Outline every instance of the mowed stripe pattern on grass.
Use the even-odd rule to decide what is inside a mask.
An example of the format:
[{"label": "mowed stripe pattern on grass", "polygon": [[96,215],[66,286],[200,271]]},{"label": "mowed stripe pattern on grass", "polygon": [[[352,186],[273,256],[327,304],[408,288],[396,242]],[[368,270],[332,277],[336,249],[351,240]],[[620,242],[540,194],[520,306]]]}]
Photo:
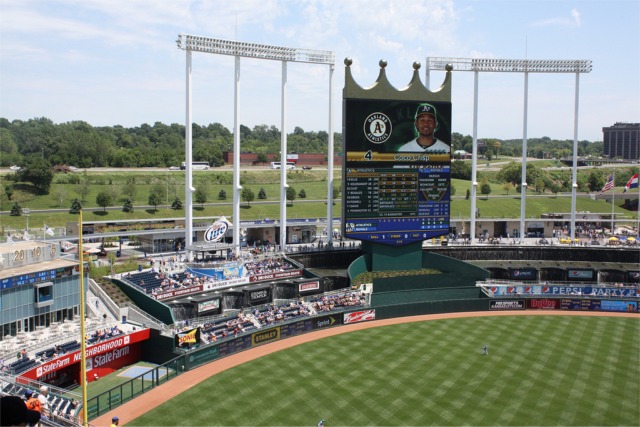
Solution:
[{"label": "mowed stripe pattern on grass", "polygon": [[[323,417],[329,426],[346,425],[359,426],[454,425],[640,425],[640,409],[638,405],[640,364],[640,319],[572,316],[514,316],[442,320],[387,326],[345,334],[308,343],[269,355],[220,373],[126,425],[258,425],[271,426],[314,425]],[[484,344],[489,348],[489,356],[480,355]]]}]

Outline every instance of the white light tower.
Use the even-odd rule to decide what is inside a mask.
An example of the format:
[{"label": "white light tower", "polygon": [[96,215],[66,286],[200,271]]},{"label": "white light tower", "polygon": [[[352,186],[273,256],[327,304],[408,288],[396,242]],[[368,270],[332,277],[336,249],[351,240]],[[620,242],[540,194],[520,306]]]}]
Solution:
[{"label": "white light tower", "polygon": [[428,57],[426,61],[426,85],[429,89],[429,70],[445,70],[446,64],[452,64],[455,71],[469,71],[474,72],[473,150],[472,161],[472,185],[470,237],[472,241],[475,237],[475,218],[477,181],[476,177],[477,153],[478,77],[480,72],[491,72],[524,73],[524,100],[521,193],[520,240],[525,236],[526,187],[527,189],[526,174],[528,102],[528,73],[576,73],[575,94],[572,186],[571,231],[571,240],[575,238],[575,226],[577,175],[578,110],[579,92],[579,73],[589,73],[592,69],[592,60],[541,60],[458,58]]},{"label": "white light tower", "polygon": [[[193,241],[192,204],[191,193],[193,189],[192,185],[191,154],[192,140],[191,129],[192,125],[191,108],[191,52],[199,52],[235,56],[234,112],[233,187],[233,243],[237,254],[240,250],[240,193],[242,189],[240,185],[240,118],[239,99],[240,77],[240,57],[259,59],[282,61],[281,156],[281,199],[280,246],[283,251],[286,244],[286,190],[288,186],[286,179],[286,156],[287,152],[286,125],[286,98],[287,62],[295,62],[330,65],[330,78],[331,80],[335,57],[334,52],[330,51],[302,49],[233,41],[207,37],[178,34],[177,47],[186,51],[187,68],[186,89],[187,97],[186,132],[185,136],[186,168],[186,246],[190,247]],[[331,225],[332,206],[333,202],[332,188],[333,164],[332,160],[333,150],[333,135],[332,124],[329,109],[329,149],[330,161],[328,171],[329,176],[328,209],[328,224]],[[329,88],[329,106],[332,102],[330,81]]]}]

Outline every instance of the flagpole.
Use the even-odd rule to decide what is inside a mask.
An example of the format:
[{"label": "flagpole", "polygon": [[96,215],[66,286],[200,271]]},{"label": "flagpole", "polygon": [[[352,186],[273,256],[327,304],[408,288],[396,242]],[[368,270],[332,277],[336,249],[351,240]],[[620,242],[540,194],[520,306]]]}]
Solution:
[{"label": "flagpole", "polygon": [[614,221],[614,217],[615,197],[615,170],[612,175],[613,179],[612,198],[612,204],[611,225],[611,235],[615,237]]}]

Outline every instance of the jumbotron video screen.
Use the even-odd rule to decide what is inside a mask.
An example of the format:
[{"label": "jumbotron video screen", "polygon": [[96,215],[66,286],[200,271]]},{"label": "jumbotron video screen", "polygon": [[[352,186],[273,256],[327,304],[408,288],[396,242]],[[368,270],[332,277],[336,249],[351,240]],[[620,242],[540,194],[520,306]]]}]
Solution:
[{"label": "jumbotron video screen", "polygon": [[343,150],[344,154],[342,219],[343,235],[347,238],[399,246],[448,234],[450,218],[451,124],[451,102],[428,102],[351,99],[344,99],[344,131]]}]

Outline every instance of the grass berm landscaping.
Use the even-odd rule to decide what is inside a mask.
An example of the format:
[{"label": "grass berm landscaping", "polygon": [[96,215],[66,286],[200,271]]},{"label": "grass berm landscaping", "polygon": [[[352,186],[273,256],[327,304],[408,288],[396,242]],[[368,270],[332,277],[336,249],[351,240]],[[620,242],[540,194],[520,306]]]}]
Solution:
[{"label": "grass berm landscaping", "polygon": [[[122,421],[130,426],[314,426],[323,418],[328,426],[416,426],[431,425],[454,426],[636,426],[640,424],[640,318],[625,318],[577,316],[528,316],[524,315],[437,320],[373,328],[314,341],[271,354],[228,370],[206,380],[137,419]],[[480,354],[485,343],[490,351],[488,357]]]}]

